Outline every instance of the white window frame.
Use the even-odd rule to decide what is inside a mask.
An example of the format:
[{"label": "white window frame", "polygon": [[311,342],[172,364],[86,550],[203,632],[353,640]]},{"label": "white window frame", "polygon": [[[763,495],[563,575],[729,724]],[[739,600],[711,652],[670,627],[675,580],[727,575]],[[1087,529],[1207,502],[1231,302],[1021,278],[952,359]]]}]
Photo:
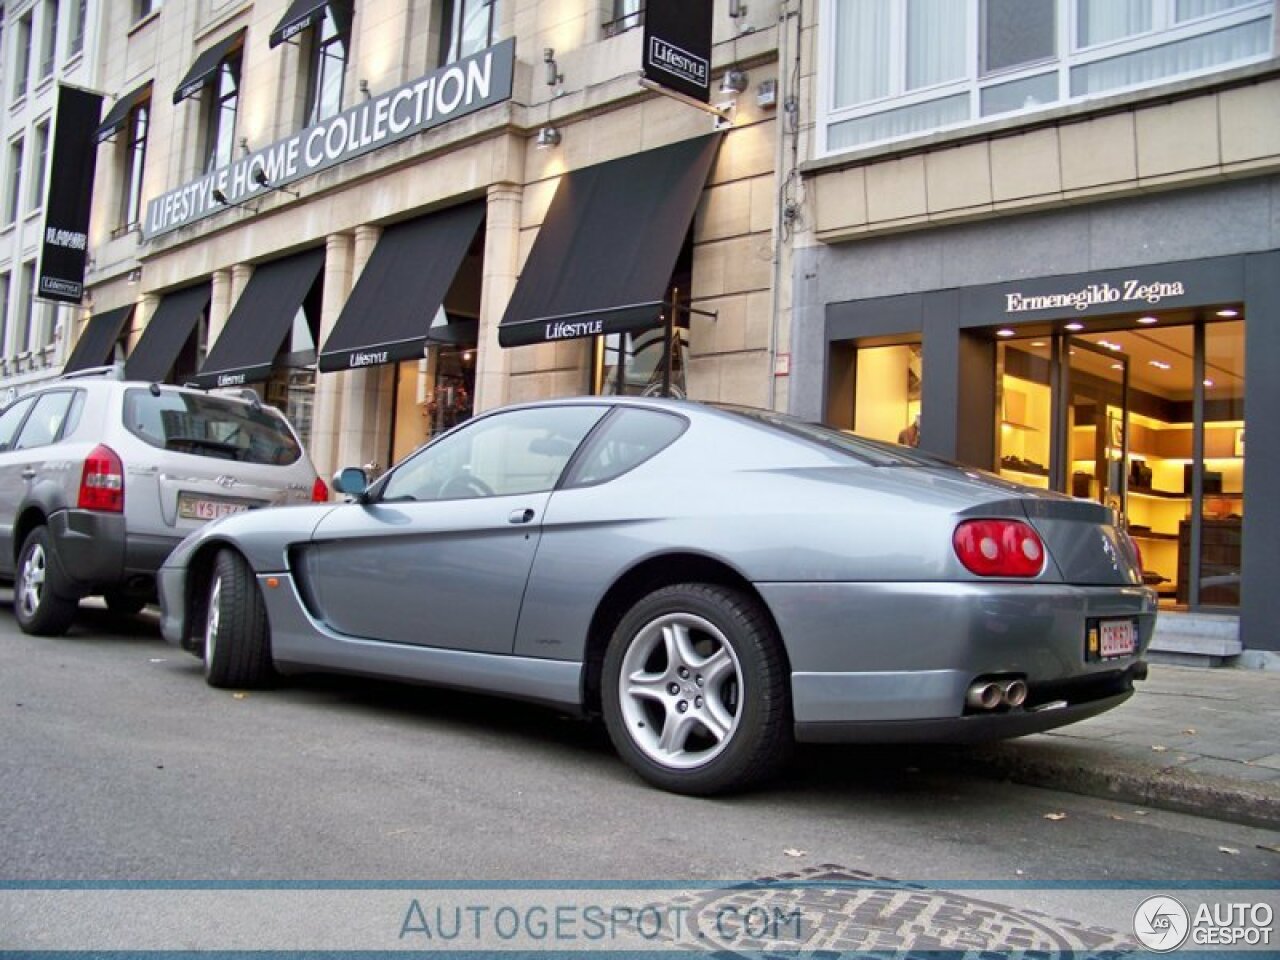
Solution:
[{"label": "white window frame", "polygon": [[[966,0],[966,78],[905,92],[905,0],[894,0],[890,30],[890,95],[843,108],[835,108],[836,0],[820,0],[816,157],[833,156],[947,130],[959,130],[985,122],[1026,116],[1103,96],[1110,97],[1169,82],[1210,75],[1226,69],[1266,60],[1275,55],[1275,24],[1280,0],[1259,0],[1225,11],[1175,24],[1176,0],[1153,0],[1152,29],[1146,33],[1081,49],[1076,44],[1078,0],[1056,0],[1057,56],[981,76],[980,49],[981,0]],[[1071,95],[1072,71],[1099,62],[1242,25],[1268,17],[1272,20],[1271,49],[1259,55],[1195,71],[1173,74],[1154,81],[1110,88],[1098,94]],[[878,140],[870,140],[845,147],[831,147],[830,129],[840,123],[960,95],[968,96],[968,117],[964,121]],[[986,89],[1051,73],[1056,74],[1056,100],[986,116],[981,113],[982,93]]]}]

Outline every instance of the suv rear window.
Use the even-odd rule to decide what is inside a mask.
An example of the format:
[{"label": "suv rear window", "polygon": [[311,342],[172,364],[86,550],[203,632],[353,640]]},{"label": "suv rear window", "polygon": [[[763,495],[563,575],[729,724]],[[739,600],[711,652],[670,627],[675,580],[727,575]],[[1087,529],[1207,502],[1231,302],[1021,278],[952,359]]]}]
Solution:
[{"label": "suv rear window", "polygon": [[124,405],[125,429],[152,446],[175,452],[248,463],[286,465],[296,462],[302,455],[301,449],[280,416],[268,408],[255,408],[248,404],[214,396],[164,390],[154,396],[149,389],[126,390]]}]

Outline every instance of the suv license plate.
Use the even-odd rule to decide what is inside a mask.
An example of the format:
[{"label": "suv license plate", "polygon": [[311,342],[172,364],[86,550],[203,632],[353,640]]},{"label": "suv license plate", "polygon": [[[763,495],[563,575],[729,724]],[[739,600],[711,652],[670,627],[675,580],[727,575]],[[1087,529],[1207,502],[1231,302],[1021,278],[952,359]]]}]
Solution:
[{"label": "suv license plate", "polygon": [[221,500],[195,497],[187,494],[181,494],[178,501],[179,514],[182,518],[209,521],[230,515],[247,511],[251,505],[242,501]]},{"label": "suv license plate", "polygon": [[1100,645],[1099,653],[1102,658],[1106,659],[1130,655],[1134,653],[1136,645],[1135,630],[1134,623],[1130,620],[1103,620],[1099,622]]}]

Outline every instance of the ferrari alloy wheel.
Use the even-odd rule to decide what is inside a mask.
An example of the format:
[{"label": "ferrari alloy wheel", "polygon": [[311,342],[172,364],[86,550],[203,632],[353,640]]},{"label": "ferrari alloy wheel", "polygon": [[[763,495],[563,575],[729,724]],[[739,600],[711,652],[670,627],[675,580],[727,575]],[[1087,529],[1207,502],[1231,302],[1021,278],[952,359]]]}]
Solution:
[{"label": "ferrari alloy wheel", "polygon": [[269,628],[265,607],[255,578],[245,559],[235,551],[224,549],[216,556],[204,609],[203,652],[204,672],[208,683],[216,687],[252,688],[268,686],[275,677],[270,650]]},{"label": "ferrari alloy wheel", "polygon": [[17,621],[24,632],[35,635],[54,636],[65,634],[73,621],[78,605],[77,601],[64,586],[46,527],[40,526],[33,529],[25,539],[19,558],[16,581],[14,585],[14,608]]},{"label": "ferrari alloy wheel", "polygon": [[756,601],[742,593],[719,585],[681,584],[657,590],[637,603],[619,622],[605,657],[602,701],[609,734],[621,756],[644,778],[669,790],[692,794],[710,794],[745,786],[770,774],[786,759],[790,745],[788,678],[775,629]]}]

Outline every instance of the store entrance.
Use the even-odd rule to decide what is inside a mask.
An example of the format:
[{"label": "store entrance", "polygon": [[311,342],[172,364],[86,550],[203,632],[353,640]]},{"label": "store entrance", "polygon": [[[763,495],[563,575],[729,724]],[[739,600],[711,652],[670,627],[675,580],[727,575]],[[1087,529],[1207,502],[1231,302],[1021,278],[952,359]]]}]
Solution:
[{"label": "store entrance", "polygon": [[1100,502],[1114,509],[1142,550],[1146,582],[1155,587],[1165,608],[1233,608],[1239,606],[1244,498],[1244,324],[1237,306],[1119,319],[1111,328],[1002,339],[997,348],[998,407],[997,470],[1007,479]]}]

